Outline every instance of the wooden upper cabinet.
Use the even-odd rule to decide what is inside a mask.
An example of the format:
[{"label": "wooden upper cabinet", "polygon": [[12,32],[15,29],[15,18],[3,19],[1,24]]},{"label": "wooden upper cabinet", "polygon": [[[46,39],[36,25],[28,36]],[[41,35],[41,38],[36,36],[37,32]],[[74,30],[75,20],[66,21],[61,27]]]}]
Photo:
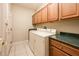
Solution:
[{"label": "wooden upper cabinet", "polygon": [[42,15],[41,13],[42,17],[42,23],[48,22],[47,21],[47,6],[45,6],[41,11]]},{"label": "wooden upper cabinet", "polygon": [[48,6],[48,21],[53,21],[58,19],[58,3],[50,3],[52,4],[48,4],[47,8]]},{"label": "wooden upper cabinet", "polygon": [[32,24],[35,24],[35,15],[33,15],[32,18]]},{"label": "wooden upper cabinet", "polygon": [[41,19],[41,12],[40,10],[37,14],[37,20],[38,22],[36,23],[41,23],[42,19],[41,21],[42,17]]},{"label": "wooden upper cabinet", "polygon": [[41,23],[41,11],[38,12],[32,16],[32,23],[35,24]]},{"label": "wooden upper cabinet", "polygon": [[59,3],[59,7],[60,17],[61,19],[74,17],[78,16],[78,5],[75,3],[61,3],[60,5]]},{"label": "wooden upper cabinet", "polygon": [[56,3],[51,3],[47,5],[39,11],[33,15],[32,19],[33,18],[32,22],[33,20],[33,24],[44,23],[48,22],[62,19],[75,17],[79,16],[79,4],[77,3],[58,3],[60,4]]},{"label": "wooden upper cabinet", "polygon": [[37,14],[34,14],[32,17],[32,22],[33,24],[37,24]]},{"label": "wooden upper cabinet", "polygon": [[36,17],[38,17],[36,13],[35,15],[35,24],[39,23],[38,22],[38,18]]}]

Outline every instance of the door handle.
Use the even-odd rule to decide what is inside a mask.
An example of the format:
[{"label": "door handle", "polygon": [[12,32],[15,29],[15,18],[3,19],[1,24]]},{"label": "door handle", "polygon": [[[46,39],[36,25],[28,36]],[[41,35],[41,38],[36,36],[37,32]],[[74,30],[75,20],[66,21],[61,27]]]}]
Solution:
[{"label": "door handle", "polygon": [[12,28],[9,29],[12,31]]},{"label": "door handle", "polygon": [[2,42],[2,46],[6,43]]},{"label": "door handle", "polygon": [[8,23],[5,23],[6,26],[8,26]]}]

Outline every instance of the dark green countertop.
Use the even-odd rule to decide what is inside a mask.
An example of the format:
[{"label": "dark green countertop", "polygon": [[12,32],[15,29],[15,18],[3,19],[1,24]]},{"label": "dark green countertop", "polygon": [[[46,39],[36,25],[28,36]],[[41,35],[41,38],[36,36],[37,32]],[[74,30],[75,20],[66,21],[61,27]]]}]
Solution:
[{"label": "dark green countertop", "polygon": [[65,33],[67,34],[64,33],[62,34],[58,34],[50,36],[49,38],[51,38],[62,42],[73,46],[77,48],[79,48],[79,35],[71,34]]}]

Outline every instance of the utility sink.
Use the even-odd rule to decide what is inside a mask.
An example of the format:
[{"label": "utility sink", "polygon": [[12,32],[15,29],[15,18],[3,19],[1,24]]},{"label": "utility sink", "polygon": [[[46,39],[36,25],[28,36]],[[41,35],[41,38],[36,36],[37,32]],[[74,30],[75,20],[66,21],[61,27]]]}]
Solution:
[{"label": "utility sink", "polygon": [[44,31],[32,31],[32,33],[33,33],[40,36],[45,37],[49,37],[47,36],[53,35],[53,33]]}]

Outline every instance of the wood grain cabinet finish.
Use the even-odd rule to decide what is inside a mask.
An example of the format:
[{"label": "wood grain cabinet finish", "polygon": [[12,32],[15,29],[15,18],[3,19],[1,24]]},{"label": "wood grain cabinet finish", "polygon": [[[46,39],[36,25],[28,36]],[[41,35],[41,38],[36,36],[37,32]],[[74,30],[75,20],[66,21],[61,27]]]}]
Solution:
[{"label": "wood grain cabinet finish", "polygon": [[62,44],[61,43],[51,39],[49,42],[50,45],[53,46],[57,47],[58,49],[62,49],[62,45],[61,47]]},{"label": "wood grain cabinet finish", "polygon": [[50,50],[50,54],[48,55],[53,56],[67,56],[69,55],[55,47],[52,47],[51,45]]},{"label": "wood grain cabinet finish", "polygon": [[48,21],[54,21],[58,19],[58,3],[51,3],[49,4],[48,4],[47,8],[48,6]]},{"label": "wood grain cabinet finish", "polygon": [[79,16],[79,4],[77,3],[58,3],[60,4],[56,3],[51,3],[47,5],[38,12],[33,15],[33,24],[43,23],[50,22],[63,19],[68,18],[70,18]]},{"label": "wood grain cabinet finish", "polygon": [[37,19],[38,15],[36,13],[35,16],[35,24],[38,24],[38,17]]},{"label": "wood grain cabinet finish", "polygon": [[37,14],[37,20],[38,22],[36,23],[41,23],[42,22],[42,18],[40,17],[42,17],[41,12],[40,10]]},{"label": "wood grain cabinet finish", "polygon": [[79,49],[74,48],[71,46],[65,45],[67,44],[62,44],[62,48],[63,46],[62,50],[69,54],[73,56],[79,56]]},{"label": "wood grain cabinet finish", "polygon": [[[56,56],[60,55],[58,56],[62,55],[63,57],[63,55],[67,56],[65,55],[75,56],[79,56],[79,49],[71,46],[67,44],[61,42],[51,39],[49,41],[49,55],[52,56],[50,55],[54,56],[55,54]],[[59,53],[56,51],[58,51],[60,50],[63,51]],[[54,47],[56,48],[53,48]],[[65,53],[65,54],[64,55],[64,53]]]},{"label": "wood grain cabinet finish", "polygon": [[35,24],[37,23],[37,18],[35,13],[32,17],[32,23]]},{"label": "wood grain cabinet finish", "polygon": [[42,16],[42,23],[48,22],[47,21],[47,6],[46,6],[41,10]]},{"label": "wood grain cabinet finish", "polygon": [[33,15],[32,18],[32,24],[35,24],[35,15]]},{"label": "wood grain cabinet finish", "polygon": [[62,3],[60,4],[59,5],[59,10],[60,18],[62,19],[74,17],[78,16],[78,4],[74,3]]},{"label": "wood grain cabinet finish", "polygon": [[32,22],[33,24],[37,24],[38,22],[37,18],[37,14],[34,14],[32,17]]},{"label": "wood grain cabinet finish", "polygon": [[37,13],[32,16],[32,22],[33,24],[37,24],[41,23],[41,11]]}]

